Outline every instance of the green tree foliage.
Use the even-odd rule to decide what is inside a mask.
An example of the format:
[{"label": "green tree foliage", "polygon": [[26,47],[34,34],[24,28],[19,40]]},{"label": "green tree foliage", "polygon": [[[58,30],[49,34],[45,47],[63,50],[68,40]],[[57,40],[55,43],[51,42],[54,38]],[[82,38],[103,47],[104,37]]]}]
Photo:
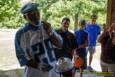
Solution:
[{"label": "green tree foliage", "polygon": [[[0,27],[5,28],[14,28],[18,27],[21,23],[22,22],[20,18],[21,18],[21,16],[18,11],[19,11],[19,7],[20,5],[18,1],[19,0],[0,0]],[[20,23],[20,21],[21,21],[21,22]]]},{"label": "green tree foliage", "polygon": [[[76,17],[74,17],[76,13],[78,14],[79,18],[78,17],[79,21],[81,19],[86,19],[88,22],[90,19],[91,14],[96,13],[98,16],[99,17],[98,21],[101,25],[102,24],[106,21],[106,0],[99,0],[101,1],[97,0],[61,0],[57,1],[58,2],[52,4],[47,10],[47,13],[51,15],[48,15],[48,19],[47,17],[48,21],[50,21],[54,26],[55,24],[55,28],[58,28],[60,24],[62,17],[67,16],[69,16],[71,19],[71,27],[69,28],[73,29],[74,27],[74,23],[75,19],[74,18]],[[45,11],[44,14],[46,14]]]},{"label": "green tree foliage", "polygon": [[3,28],[16,28],[20,25],[22,21],[21,16],[19,12],[20,5],[18,0],[0,0],[0,27]]},{"label": "green tree foliage", "polygon": [[42,19],[46,21],[46,19],[47,21],[50,16],[51,16],[51,12],[48,11],[48,8],[49,10],[51,6],[59,0],[38,0],[35,2],[39,3],[40,6],[42,10],[42,13],[44,13],[42,17]]},{"label": "green tree foliage", "polygon": [[[54,25],[56,25],[53,27],[58,28],[60,25],[62,17],[67,16],[69,16],[71,20],[71,25],[70,29],[74,29],[75,15],[76,14],[78,14],[78,19],[86,19],[88,22],[90,19],[91,14],[95,13],[98,14],[99,19],[98,20],[99,23],[102,24],[106,21],[106,9],[107,5],[106,7],[107,0],[36,0],[36,2],[40,4],[42,17],[43,20],[48,21]],[[19,1],[20,0],[0,0],[0,27],[11,28],[16,28],[21,26],[24,21],[24,20],[21,15],[19,11],[21,6],[22,6]]]}]

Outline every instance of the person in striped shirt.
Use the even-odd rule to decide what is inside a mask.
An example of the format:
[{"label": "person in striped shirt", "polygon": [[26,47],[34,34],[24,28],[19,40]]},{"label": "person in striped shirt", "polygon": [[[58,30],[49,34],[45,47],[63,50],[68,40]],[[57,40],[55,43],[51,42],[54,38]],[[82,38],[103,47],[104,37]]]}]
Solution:
[{"label": "person in striped shirt", "polygon": [[15,36],[15,43],[16,55],[19,62],[21,66],[25,66],[25,70],[24,77],[55,77],[59,75],[53,70],[54,68],[55,62],[56,64],[56,59],[54,53],[54,46],[61,48],[63,43],[62,39],[55,31],[51,26],[51,24],[45,21],[41,21],[40,18],[40,11],[37,3],[28,3],[22,7],[21,12],[26,20],[27,20],[27,22],[22,28],[18,30]]}]

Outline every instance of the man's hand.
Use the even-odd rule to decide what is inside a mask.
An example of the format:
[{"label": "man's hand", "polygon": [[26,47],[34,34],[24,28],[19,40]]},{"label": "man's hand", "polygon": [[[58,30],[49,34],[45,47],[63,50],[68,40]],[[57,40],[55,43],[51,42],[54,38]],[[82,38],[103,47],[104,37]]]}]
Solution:
[{"label": "man's hand", "polygon": [[63,41],[60,35],[59,35],[54,31],[56,30],[53,30],[50,23],[42,21],[44,28],[46,31],[51,40],[51,41],[53,44],[54,45],[57,47],[61,48],[62,46]]},{"label": "man's hand", "polygon": [[27,66],[34,68],[38,68],[38,66],[37,62],[33,59],[32,59],[28,61]]},{"label": "man's hand", "polygon": [[39,64],[39,69],[44,72],[46,72],[50,70],[50,67],[48,65],[44,64],[40,65]]},{"label": "man's hand", "polygon": [[51,24],[47,22],[43,21],[44,28],[48,34],[49,35],[51,35],[52,31]]}]

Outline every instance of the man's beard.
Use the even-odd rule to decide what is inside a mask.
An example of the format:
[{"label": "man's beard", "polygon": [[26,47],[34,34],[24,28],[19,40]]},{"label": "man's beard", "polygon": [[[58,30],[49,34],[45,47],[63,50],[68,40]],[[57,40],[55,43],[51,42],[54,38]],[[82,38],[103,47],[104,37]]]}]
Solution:
[{"label": "man's beard", "polygon": [[40,22],[39,21],[38,17],[34,16],[28,16],[29,20],[36,25]]}]

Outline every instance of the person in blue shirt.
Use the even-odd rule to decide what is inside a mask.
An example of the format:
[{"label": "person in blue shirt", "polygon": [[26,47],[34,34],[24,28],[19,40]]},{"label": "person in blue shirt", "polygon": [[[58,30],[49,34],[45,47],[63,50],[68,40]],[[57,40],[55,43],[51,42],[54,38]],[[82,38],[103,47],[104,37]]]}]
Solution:
[{"label": "person in blue shirt", "polygon": [[16,32],[15,39],[15,45],[16,55],[19,62],[21,66],[25,66],[24,77],[57,77],[58,75],[54,70],[54,65],[55,67],[56,60],[54,52],[54,46],[61,48],[63,43],[61,36],[57,34],[53,28],[52,29],[51,24],[45,21],[41,21],[40,18],[40,11],[38,7],[40,5],[36,3],[27,3],[22,7],[21,12],[22,13],[24,17],[27,22],[23,27]]},{"label": "person in blue shirt", "polygon": [[101,30],[100,26],[96,23],[97,17],[97,15],[93,14],[91,17],[91,23],[89,24],[87,24],[86,29],[87,33],[88,31],[89,37],[89,41],[88,50],[90,55],[89,58],[89,64],[88,68],[91,72],[93,70],[91,66],[92,60],[93,60],[93,56],[96,50],[95,51],[96,41],[99,35]]},{"label": "person in blue shirt", "polygon": [[[87,55],[86,48],[88,45],[88,34],[85,30],[86,22],[85,20],[81,20],[79,23],[79,25],[80,29],[76,31],[75,32],[76,42],[78,46],[77,45],[76,51],[76,55],[77,55],[82,58],[84,63],[83,64],[81,67],[82,71],[84,71],[82,70],[87,68]],[[78,68],[77,67],[77,69],[78,69]],[[81,77],[81,76],[80,75],[80,77]]]}]

